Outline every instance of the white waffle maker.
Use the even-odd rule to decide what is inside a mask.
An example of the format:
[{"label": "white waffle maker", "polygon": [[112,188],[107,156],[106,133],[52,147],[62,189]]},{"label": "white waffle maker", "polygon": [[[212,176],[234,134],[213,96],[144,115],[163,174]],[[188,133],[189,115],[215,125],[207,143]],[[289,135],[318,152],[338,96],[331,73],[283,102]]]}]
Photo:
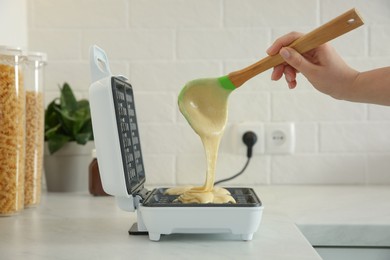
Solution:
[{"label": "white waffle maker", "polygon": [[104,51],[96,46],[92,46],[90,52],[90,63],[93,82],[90,87],[89,94],[93,129],[99,167],[104,190],[115,197],[120,208],[126,211],[137,212],[137,221],[129,231],[130,234],[149,233],[149,240],[159,241],[162,234],[183,233],[227,233],[236,235],[243,240],[251,240],[258,228],[261,220],[263,207],[255,192],[249,188],[227,188],[238,203],[234,204],[183,204],[175,200],[178,196],[164,195],[165,188],[157,188],[151,191],[144,188],[145,178],[145,171],[143,163],[134,99],[132,87],[124,76],[112,76],[110,71],[107,57]]}]

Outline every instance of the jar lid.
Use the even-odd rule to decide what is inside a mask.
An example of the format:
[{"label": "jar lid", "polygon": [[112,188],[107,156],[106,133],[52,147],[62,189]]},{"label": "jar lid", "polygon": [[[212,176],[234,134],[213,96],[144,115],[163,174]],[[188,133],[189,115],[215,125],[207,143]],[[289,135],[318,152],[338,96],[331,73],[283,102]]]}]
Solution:
[{"label": "jar lid", "polygon": [[29,51],[25,53],[29,61],[37,61],[46,64],[47,62],[47,54],[42,52],[37,52]]},{"label": "jar lid", "polygon": [[0,54],[4,55],[15,56],[21,56],[23,54],[23,50],[19,47],[7,46],[1,46],[0,44]]}]

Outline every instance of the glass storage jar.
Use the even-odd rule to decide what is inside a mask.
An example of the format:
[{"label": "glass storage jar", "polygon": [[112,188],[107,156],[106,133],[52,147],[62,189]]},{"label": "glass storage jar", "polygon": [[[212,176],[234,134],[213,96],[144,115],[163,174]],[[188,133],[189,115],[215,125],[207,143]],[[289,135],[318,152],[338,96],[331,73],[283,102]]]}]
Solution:
[{"label": "glass storage jar", "polygon": [[41,193],[41,188],[43,165],[44,139],[44,91],[43,78],[44,70],[47,60],[47,56],[45,53],[33,52],[27,52],[26,57],[27,57],[25,75],[26,108],[26,130],[25,181],[24,187],[25,196],[24,203],[25,207],[29,207],[37,205],[40,203]]},{"label": "glass storage jar", "polygon": [[24,208],[24,177],[25,155],[25,95],[22,70],[25,62],[25,57],[20,49],[16,48],[0,46],[0,141],[0,215],[11,215],[16,213]]}]

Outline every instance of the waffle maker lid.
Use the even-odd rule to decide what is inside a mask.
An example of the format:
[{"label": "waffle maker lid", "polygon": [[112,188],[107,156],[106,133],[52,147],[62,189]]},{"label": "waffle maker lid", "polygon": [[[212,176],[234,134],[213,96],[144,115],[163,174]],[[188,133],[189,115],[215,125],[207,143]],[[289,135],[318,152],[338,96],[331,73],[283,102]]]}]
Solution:
[{"label": "waffle maker lid", "polygon": [[90,89],[90,96],[91,114],[97,154],[102,181],[103,186],[106,192],[117,197],[126,197],[130,198],[140,193],[144,188],[145,179],[146,180],[139,134],[132,86],[124,76],[112,76],[106,54],[102,49],[95,45],[90,48],[90,59],[92,82]]},{"label": "waffle maker lid", "polygon": [[111,84],[117,124],[118,133],[120,144],[121,154],[125,180],[128,193],[133,195],[138,193],[142,189],[146,179],[145,174],[141,148],[134,101],[133,91],[131,85],[121,77],[111,77]]}]

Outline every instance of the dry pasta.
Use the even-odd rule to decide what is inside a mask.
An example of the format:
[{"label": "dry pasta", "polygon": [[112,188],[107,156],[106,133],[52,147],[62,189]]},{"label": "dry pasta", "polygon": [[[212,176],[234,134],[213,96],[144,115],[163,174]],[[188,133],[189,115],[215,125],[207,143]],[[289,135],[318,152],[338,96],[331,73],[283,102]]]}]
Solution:
[{"label": "dry pasta", "polygon": [[17,66],[13,66],[0,64],[0,154],[0,215],[7,215],[12,214],[24,208],[24,179],[25,155],[24,151],[25,147],[25,95],[21,75]]},{"label": "dry pasta", "polygon": [[43,163],[44,123],[43,93],[32,91],[26,91],[26,153],[25,176],[25,206],[30,206],[38,204],[40,201],[41,189],[42,167]]}]

